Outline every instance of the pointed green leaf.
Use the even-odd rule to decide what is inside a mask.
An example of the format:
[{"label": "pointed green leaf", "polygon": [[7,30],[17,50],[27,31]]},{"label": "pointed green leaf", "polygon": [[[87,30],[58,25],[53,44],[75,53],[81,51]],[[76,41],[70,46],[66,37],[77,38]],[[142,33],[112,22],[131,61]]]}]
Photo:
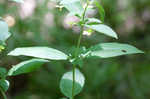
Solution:
[{"label": "pointed green leaf", "polygon": [[85,25],[86,27],[94,30],[98,32],[102,33],[106,35],[117,39],[118,38],[116,33],[109,27],[106,25],[102,24],[98,24],[96,25]]},{"label": "pointed green leaf", "polygon": [[72,14],[70,15],[77,15],[75,14],[81,15],[82,15],[82,14],[84,10],[81,4],[80,0],[63,0],[59,3],[62,5]]},{"label": "pointed green leaf", "polygon": [[28,56],[40,58],[46,59],[57,60],[65,60],[69,57],[67,55],[62,52],[52,48],[46,47],[26,47],[22,48],[17,48],[9,53],[8,55],[15,56],[21,56],[19,55]]},{"label": "pointed green leaf", "polygon": [[20,63],[14,66],[9,70],[8,75],[9,76],[15,76],[21,74],[28,73],[34,71],[39,68],[42,66],[40,65],[42,65],[47,62],[48,62],[48,60],[40,59],[30,59],[32,60],[28,60]]},{"label": "pointed green leaf", "polygon": [[100,19],[101,19],[103,23],[104,21],[105,15],[105,11],[103,7],[99,2],[95,1],[95,4],[98,9],[100,15]]},{"label": "pointed green leaf", "polygon": [[0,40],[1,42],[5,42],[11,35],[9,32],[8,26],[6,22],[2,21],[0,21]]},{"label": "pointed green leaf", "polygon": [[102,23],[99,19],[95,18],[87,18],[87,20],[88,20],[86,24],[90,25],[94,25]]},{"label": "pointed green leaf", "polygon": [[132,46],[127,44],[113,43],[101,43],[103,44],[99,44],[95,46],[90,48],[89,51],[91,51],[91,56],[97,56],[102,58],[106,58],[118,56],[130,54],[143,53],[144,53],[144,52]]},{"label": "pointed green leaf", "polygon": [[[72,89],[73,81],[72,76],[73,78],[72,74],[72,70],[71,72],[68,72],[64,74],[60,82],[60,88],[62,93],[66,96],[70,98],[72,97]],[[81,91],[84,85],[85,78],[84,77],[82,73],[77,69],[75,71],[75,88],[74,92],[75,90],[74,95],[75,95],[79,94]]]},{"label": "pointed green leaf", "polygon": [[5,78],[5,77],[7,74],[7,70],[5,68],[1,67],[0,68],[0,76],[1,78]]},{"label": "pointed green leaf", "polygon": [[0,88],[5,92],[8,90],[9,86],[9,82],[7,80],[1,79],[0,82]]},{"label": "pointed green leaf", "polygon": [[24,3],[24,1],[22,0],[10,0],[18,3]]}]

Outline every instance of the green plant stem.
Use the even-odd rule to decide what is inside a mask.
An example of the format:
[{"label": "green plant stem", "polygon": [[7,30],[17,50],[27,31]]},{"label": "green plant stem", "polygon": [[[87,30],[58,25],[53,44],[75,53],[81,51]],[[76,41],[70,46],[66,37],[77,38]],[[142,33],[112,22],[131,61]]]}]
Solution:
[{"label": "green plant stem", "polygon": [[[72,92],[72,99],[74,99],[74,95],[75,83],[75,73],[76,65],[73,65],[73,73],[72,71],[73,75],[73,79]],[[75,56],[76,56],[75,60],[77,57],[78,52],[79,46],[80,48],[80,43],[82,38],[83,26],[82,26],[81,30],[82,29],[82,31],[81,31],[78,41],[76,53],[77,53]]]},{"label": "green plant stem", "polygon": [[1,94],[2,92],[3,99],[7,99],[7,97],[4,91],[0,88]]},{"label": "green plant stem", "polygon": [[[80,35],[78,41],[76,50],[75,55],[75,59],[77,59],[79,50],[82,37],[84,29],[84,24],[81,24],[81,30]],[[75,85],[75,72],[76,66],[74,63],[73,68],[73,73],[72,71],[73,79],[72,92],[72,99],[74,99],[74,95]],[[85,16],[87,8],[88,8],[89,2],[87,2],[87,4],[85,8],[83,13],[82,20],[80,21],[84,22],[85,20]]]}]

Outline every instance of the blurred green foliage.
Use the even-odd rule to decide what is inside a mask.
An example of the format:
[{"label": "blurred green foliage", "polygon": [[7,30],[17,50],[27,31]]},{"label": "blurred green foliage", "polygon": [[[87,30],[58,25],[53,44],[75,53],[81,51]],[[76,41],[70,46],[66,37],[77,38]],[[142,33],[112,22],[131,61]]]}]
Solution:
[{"label": "blurred green foliage", "polygon": [[[125,42],[133,45],[141,49],[147,53],[143,55],[137,55],[123,56],[115,58],[103,59],[92,58],[85,61],[83,67],[83,73],[86,77],[86,83],[83,92],[75,99],[148,99],[150,96],[149,92],[150,90],[150,57],[149,53],[150,45],[149,46],[150,38],[150,0],[103,0],[102,3],[105,9],[106,13],[105,23],[113,27],[113,29],[117,31],[120,39],[116,40],[102,35],[97,35],[93,33],[91,36],[85,36],[82,40],[82,46],[88,47],[97,43],[102,42],[115,41],[123,43]],[[49,46],[53,48],[59,49],[68,54],[71,50],[76,44],[79,35],[70,29],[65,29],[63,26],[63,19],[66,13],[66,9],[61,11],[56,8],[52,8],[53,4],[49,3],[49,0],[35,0],[36,6],[33,13],[28,17],[24,19],[20,17],[21,9],[21,5],[7,1],[8,0],[0,0],[0,17],[5,18],[8,16],[13,16],[15,19],[15,25],[10,28],[10,32],[12,33],[12,37],[7,42],[8,46],[5,51],[0,54],[0,66],[4,66],[8,68],[22,61],[31,58],[29,57],[14,57],[6,56],[7,53],[17,47],[36,46]],[[9,81],[12,83],[8,92],[9,99],[58,99],[63,97],[59,89],[59,82],[63,73],[69,71],[71,67],[70,63],[63,61],[59,62],[55,61],[51,61],[45,65],[39,70],[30,74],[12,77]],[[45,24],[45,16],[49,13],[48,19],[52,14],[54,22],[47,23],[50,25]],[[33,0],[25,0],[28,1],[35,1]],[[98,13],[97,15],[98,19],[99,17]]]}]

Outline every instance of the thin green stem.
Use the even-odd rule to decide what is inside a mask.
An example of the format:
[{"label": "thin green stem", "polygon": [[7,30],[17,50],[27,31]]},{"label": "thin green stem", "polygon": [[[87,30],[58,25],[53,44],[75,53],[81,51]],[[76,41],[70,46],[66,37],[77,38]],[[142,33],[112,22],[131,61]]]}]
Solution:
[{"label": "thin green stem", "polygon": [[7,97],[4,91],[0,88],[1,94],[2,92],[3,99],[7,99]]},{"label": "thin green stem", "polygon": [[[77,47],[75,53],[75,59],[77,59],[79,51],[81,41],[84,29],[84,24],[81,24],[81,30],[80,35],[78,40]],[[75,85],[75,72],[76,66],[74,63],[73,68],[73,73],[72,71],[73,76],[73,80],[72,91],[72,99],[74,99],[74,95]],[[86,21],[85,20],[85,16],[87,8],[88,8],[89,2],[87,2],[87,4],[84,10],[82,18],[82,22]]]},{"label": "thin green stem", "polygon": [[[77,49],[75,53],[75,60],[77,58],[78,54],[81,41],[82,37],[83,29],[84,27],[82,25],[81,30],[81,32],[78,40]],[[73,79],[72,92],[72,99],[74,99],[74,95],[75,83],[75,73],[76,65],[74,63],[73,68],[73,73],[72,71],[73,75]]]}]

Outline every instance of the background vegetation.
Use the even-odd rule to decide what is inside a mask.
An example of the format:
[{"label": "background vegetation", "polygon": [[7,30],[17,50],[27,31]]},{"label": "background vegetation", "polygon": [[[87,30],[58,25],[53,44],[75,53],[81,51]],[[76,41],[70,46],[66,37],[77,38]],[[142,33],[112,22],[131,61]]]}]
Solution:
[{"label": "background vegetation", "polygon": [[[105,9],[106,13],[105,23],[111,26],[118,34],[120,39],[116,40],[102,35],[96,35],[94,32],[90,35],[85,35],[82,41],[82,46],[88,47],[93,44],[97,44],[99,42],[117,41],[118,42],[131,44],[141,49],[146,52],[146,54],[140,55],[121,56],[116,58],[102,59],[93,58],[84,62],[83,72],[86,78],[86,83],[84,89],[82,93],[75,98],[78,99],[148,99],[150,96],[149,91],[150,93],[150,57],[149,53],[150,45],[149,46],[150,38],[150,0],[103,0],[102,3]],[[72,51],[77,42],[78,34],[78,27],[74,27],[72,28],[65,23],[71,20],[75,20],[75,17],[66,17],[67,11],[64,9],[61,11],[57,8],[55,3],[50,2],[50,0],[25,0],[25,3],[20,5],[20,4],[13,3],[6,0],[0,0],[0,16],[3,17],[10,26],[10,30],[13,35],[7,42],[8,46],[7,49],[0,54],[0,66],[5,66],[8,68],[22,61],[31,58],[29,57],[11,57],[6,56],[7,53],[17,47],[40,46],[49,46],[53,48],[59,49],[67,53]],[[9,99],[58,99],[63,97],[59,89],[59,82],[63,73],[70,69],[71,65],[64,61],[60,61],[56,62],[51,61],[51,62],[42,66],[44,67],[37,71],[32,73],[14,77],[10,78],[11,83],[12,83],[8,92]],[[98,19],[99,17],[96,11],[91,11],[93,12],[89,12],[89,16],[96,15]]]}]

